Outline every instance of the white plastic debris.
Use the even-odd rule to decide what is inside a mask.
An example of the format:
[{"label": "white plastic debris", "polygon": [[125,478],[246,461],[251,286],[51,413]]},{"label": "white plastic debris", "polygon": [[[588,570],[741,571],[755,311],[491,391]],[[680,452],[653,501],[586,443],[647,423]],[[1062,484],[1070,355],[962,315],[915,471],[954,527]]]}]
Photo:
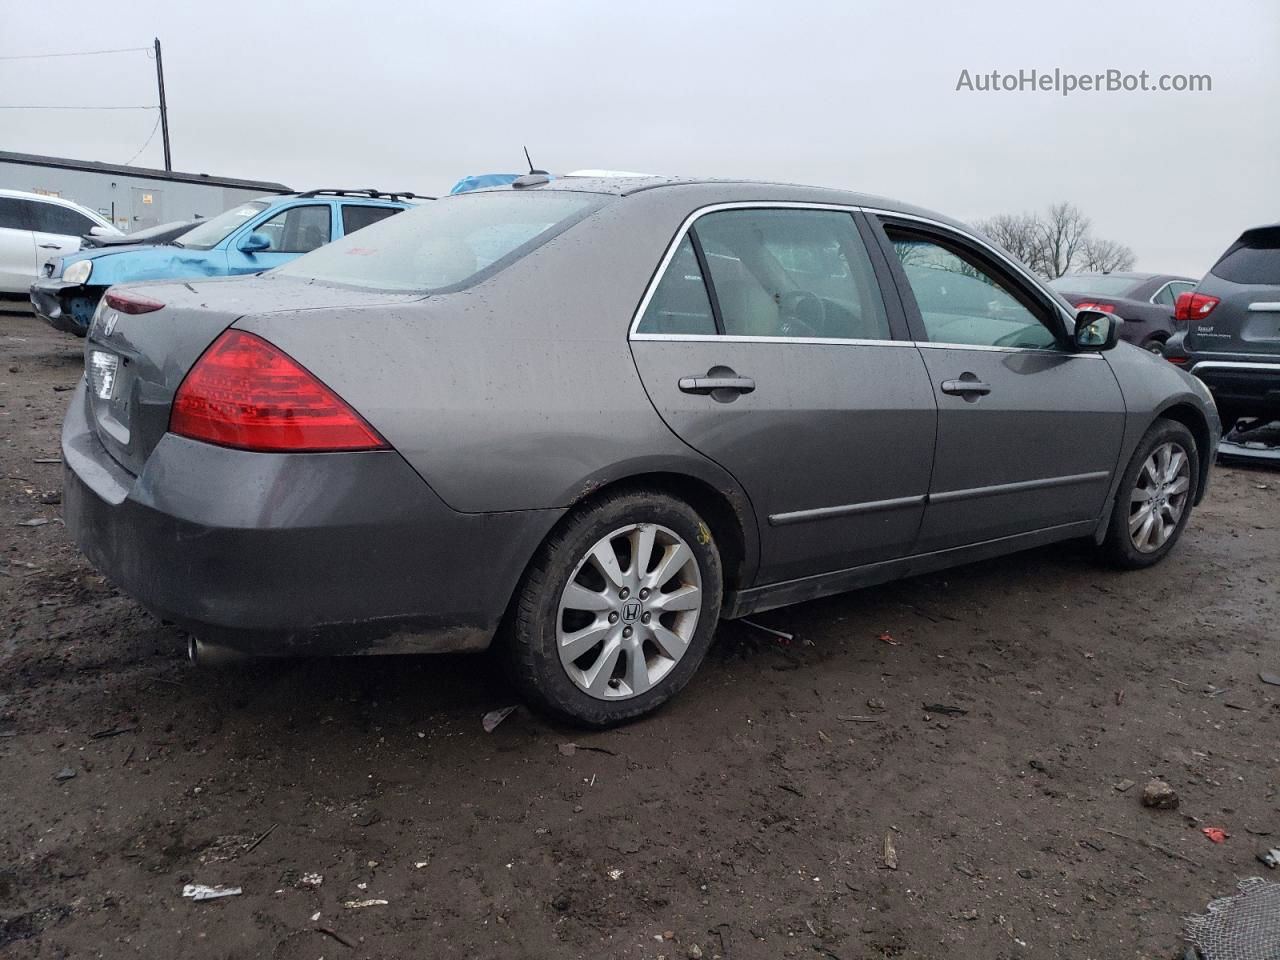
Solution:
[{"label": "white plastic debris", "polygon": [[515,709],[515,705],[511,705],[506,707],[494,710],[487,713],[482,717],[482,726],[486,733],[492,733],[494,729],[506,719]]},{"label": "white plastic debris", "polygon": [[349,909],[357,909],[381,905],[388,905],[389,901],[385,899],[367,899],[363,900],[350,900],[344,901],[343,906]]},{"label": "white plastic debris", "polygon": [[623,870],[615,868],[608,871],[607,875],[610,879],[615,881],[620,879],[623,875]]},{"label": "white plastic debris", "polygon": [[199,884],[186,884],[182,890],[182,896],[197,901],[208,900],[241,895],[243,889],[239,887],[216,887]]},{"label": "white plastic debris", "polygon": [[300,878],[298,882],[298,886],[314,888],[321,886],[323,882],[323,876],[318,873],[304,873]]}]

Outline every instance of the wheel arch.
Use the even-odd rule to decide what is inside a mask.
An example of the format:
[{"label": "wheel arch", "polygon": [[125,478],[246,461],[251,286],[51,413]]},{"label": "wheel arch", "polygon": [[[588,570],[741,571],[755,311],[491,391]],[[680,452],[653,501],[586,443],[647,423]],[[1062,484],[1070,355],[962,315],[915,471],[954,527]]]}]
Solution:
[{"label": "wheel arch", "polygon": [[1199,462],[1196,497],[1194,502],[1197,506],[1203,499],[1207,486],[1208,473],[1215,457],[1215,451],[1212,447],[1212,434],[1206,417],[1195,405],[1184,401],[1172,403],[1157,412],[1157,417],[1172,420],[1186,426],[1195,440]]},{"label": "wheel arch", "polygon": [[586,484],[570,505],[566,519],[578,508],[598,498],[624,490],[645,490],[665,493],[689,504],[706,520],[720,552],[724,574],[724,589],[726,593],[750,585],[758,564],[758,535],[751,506],[744,493],[735,486],[724,490],[712,483],[709,478],[671,469],[657,469],[627,474],[609,480]]}]

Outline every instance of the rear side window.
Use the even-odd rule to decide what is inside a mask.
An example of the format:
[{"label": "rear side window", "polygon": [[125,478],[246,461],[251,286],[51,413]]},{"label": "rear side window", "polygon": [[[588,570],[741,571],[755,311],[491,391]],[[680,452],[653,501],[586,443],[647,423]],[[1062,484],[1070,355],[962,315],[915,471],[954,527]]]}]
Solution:
[{"label": "rear side window", "polygon": [[375,289],[429,292],[459,289],[507,266],[609,202],[603,195],[555,191],[523,193],[494,191],[461,194],[433,202],[382,221],[276,269],[275,273]]},{"label": "rear side window", "polygon": [[254,233],[264,235],[271,242],[265,252],[282,253],[306,253],[330,242],[330,207],[325,204],[291,207],[252,229]]},{"label": "rear side window", "polygon": [[344,234],[350,234],[402,211],[400,208],[368,205],[359,205],[345,204],[341,206]]},{"label": "rear side window", "polygon": [[741,336],[891,340],[887,317],[870,261],[851,215],[838,211],[795,209],[745,209],[711,213],[699,219],[693,229],[701,242],[726,335]]},{"label": "rear side window", "polygon": [[17,198],[0,196],[0,228],[24,230],[29,231],[33,229],[27,201]]},{"label": "rear side window", "polygon": [[638,333],[701,335],[714,335],[717,331],[705,281],[690,238],[687,234],[679,245],[648,305],[637,329]]},{"label": "rear side window", "polygon": [[34,215],[34,231],[46,233],[71,236],[80,236],[89,232],[91,228],[97,225],[89,218],[69,208],[54,204],[32,201],[31,205]]},{"label": "rear side window", "polygon": [[1220,278],[1234,283],[1280,285],[1280,227],[1249,231],[1233,244],[1209,272]]}]

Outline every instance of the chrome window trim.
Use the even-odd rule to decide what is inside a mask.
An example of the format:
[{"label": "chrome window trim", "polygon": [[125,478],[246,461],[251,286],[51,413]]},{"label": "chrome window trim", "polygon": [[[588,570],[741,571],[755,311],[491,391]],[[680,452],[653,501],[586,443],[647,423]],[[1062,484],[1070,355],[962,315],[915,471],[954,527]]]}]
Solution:
[{"label": "chrome window trim", "polygon": [[1050,356],[1081,359],[1101,359],[1101,353],[1094,351],[1073,352],[1047,348],[1020,347],[924,341],[911,341],[920,349],[938,349],[1027,354],[1040,354]]},{"label": "chrome window trim", "polygon": [[1265,370],[1280,373],[1280,356],[1275,362],[1268,363],[1262,362],[1227,361],[1200,361],[1194,364],[1189,370],[1193,373],[1199,369],[1226,369]]},{"label": "chrome window trim", "polygon": [[870,346],[881,347],[910,347],[915,345],[913,341],[905,340],[879,340],[848,338],[804,337],[725,335],[634,333],[629,339],[633,341],[676,341],[730,343],[754,343]]},{"label": "chrome window trim", "polygon": [[1174,284],[1188,284],[1189,290],[1193,290],[1198,283],[1195,281],[1176,279],[1171,279],[1155,291],[1149,299],[1149,302],[1154,305],[1162,305],[1157,302],[1157,299],[1164,290]]},{"label": "chrome window trim", "polygon": [[1074,352],[1048,348],[1009,347],[892,339],[874,340],[847,338],[765,337],[645,333],[638,332],[638,327],[679,246],[695,222],[704,215],[725,210],[746,209],[776,209],[825,210],[854,214],[859,212],[916,221],[958,235],[982,248],[1007,266],[1020,278],[1039,290],[1060,315],[1068,332],[1074,328],[1074,317],[1065,310],[1042,281],[1010,257],[975,235],[933,218],[874,207],[801,201],[763,201],[734,201],[711,204],[696,209],[687,216],[669,244],[633,316],[628,335],[628,341],[678,341],[701,342],[782,343],[872,346],[908,346],[997,352],[1043,354],[1068,357],[1101,359],[1101,354],[1093,352]]}]

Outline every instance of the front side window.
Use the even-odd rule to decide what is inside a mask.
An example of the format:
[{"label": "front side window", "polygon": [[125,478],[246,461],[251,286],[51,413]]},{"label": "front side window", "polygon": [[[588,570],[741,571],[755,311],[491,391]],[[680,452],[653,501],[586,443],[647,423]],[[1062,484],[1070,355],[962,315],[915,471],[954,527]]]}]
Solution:
[{"label": "front side window", "polygon": [[889,226],[886,230],[898,256],[919,309],[928,341],[947,344],[1047,349],[1056,346],[1055,337],[1046,325],[994,272],[969,252],[943,245],[923,235]]},{"label": "front side window", "polygon": [[426,292],[460,288],[512,263],[610,201],[605,195],[552,191],[528,193],[499,191],[464,193],[428,203],[360,230],[356,235],[324,247],[276,269],[273,273],[375,289]]},{"label": "front side window", "polygon": [[174,245],[197,250],[210,250],[235,230],[267,208],[268,204],[260,201],[250,201],[236,206],[198,225],[178,238]]},{"label": "front side window", "polygon": [[795,209],[746,209],[715,212],[700,218],[693,229],[702,245],[726,336],[889,340],[891,336],[886,313],[868,256],[851,215],[838,211]]},{"label": "front side window", "polygon": [[637,328],[637,332],[656,334],[713,335],[717,333],[714,317],[702,271],[699,265],[690,236],[686,234],[680,243],[653,295]]},{"label": "front side window", "polygon": [[35,201],[31,201],[34,217],[34,230],[38,232],[69,236],[80,236],[86,234],[97,224],[89,218],[72,209],[55,204]]},{"label": "front side window", "polygon": [[327,204],[291,207],[253,228],[253,233],[265,236],[271,244],[262,252],[279,253],[306,253],[330,242],[330,209]]}]

